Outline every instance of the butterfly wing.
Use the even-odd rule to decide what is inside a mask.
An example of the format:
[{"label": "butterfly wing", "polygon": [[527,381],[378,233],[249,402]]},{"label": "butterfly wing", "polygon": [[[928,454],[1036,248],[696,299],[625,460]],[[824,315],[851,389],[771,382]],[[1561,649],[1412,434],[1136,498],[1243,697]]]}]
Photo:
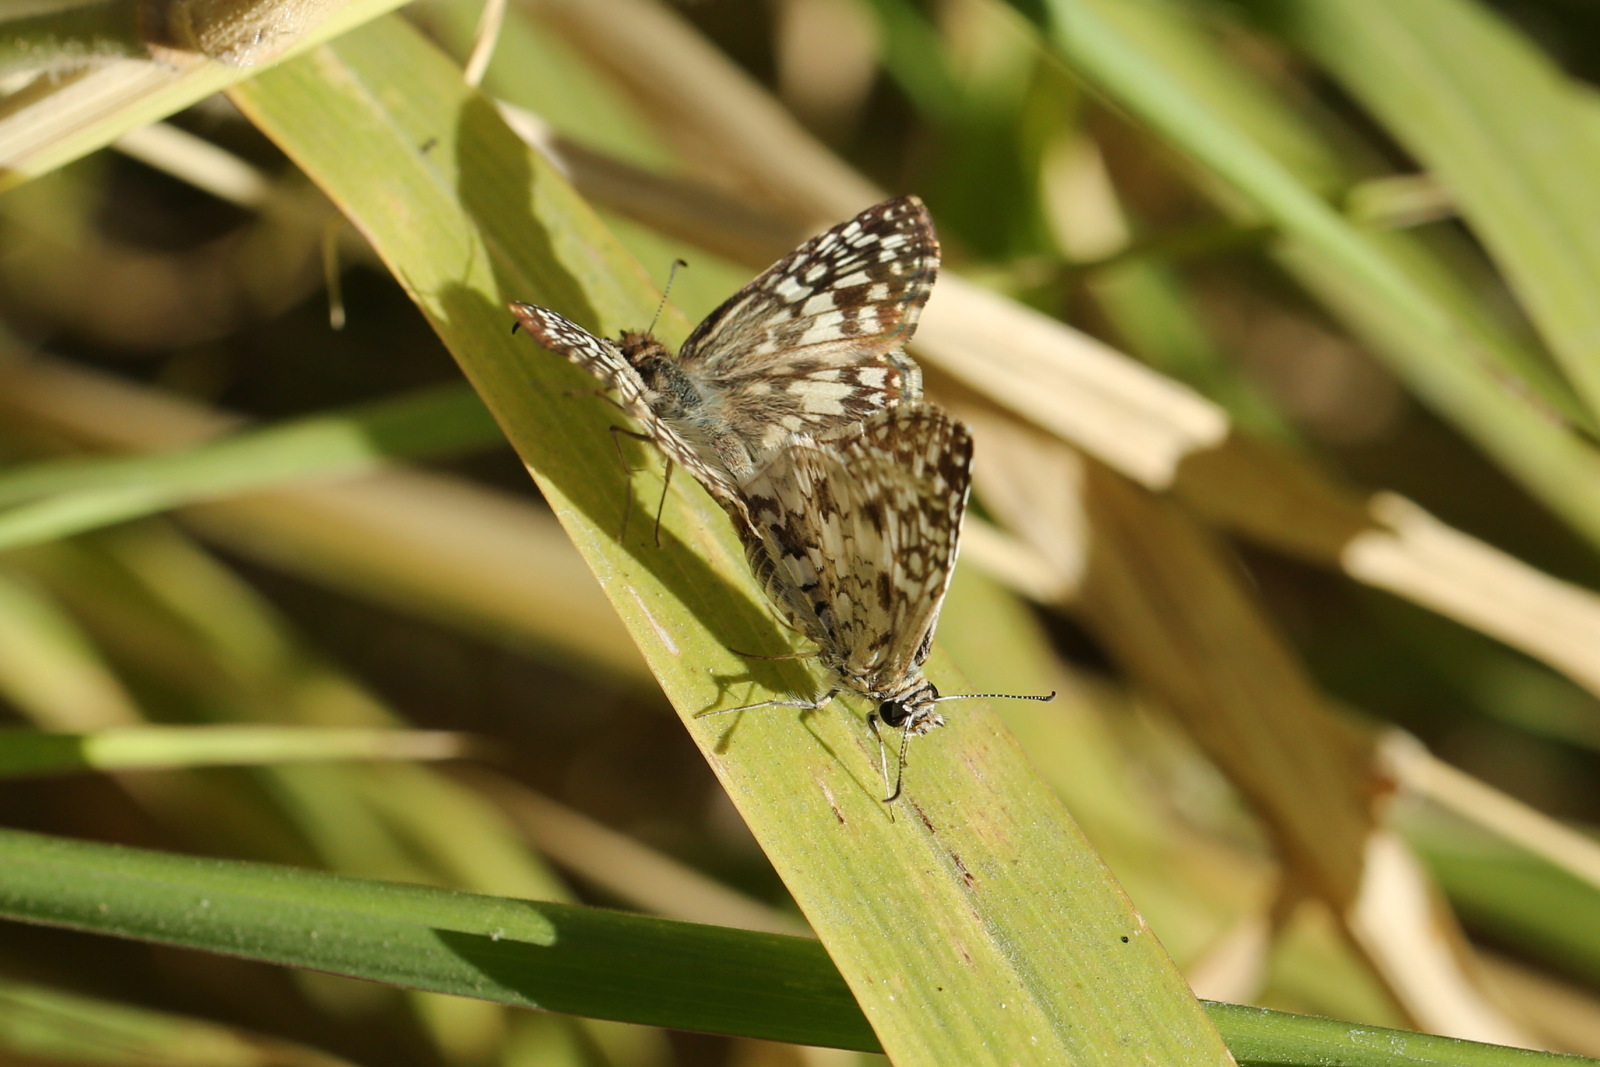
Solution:
[{"label": "butterfly wing", "polygon": [[527,303],[512,302],[509,306],[519,326],[540,345],[561,355],[613,388],[617,405],[632,418],[669,460],[687,469],[738,522],[747,521],[745,508],[732,474],[716,459],[714,450],[704,441],[691,436],[692,424],[663,418],[658,414],[660,399],[616,345],[594,335],[554,311]]},{"label": "butterfly wing", "polygon": [[562,356],[604,382],[616,392],[618,404],[631,416],[642,420],[651,413],[647,387],[616,345],[593,334],[552,310],[522,302],[512,302],[508,305],[516,319],[517,326],[543,347]]},{"label": "butterfly wing", "polygon": [[721,417],[739,433],[757,456],[778,446],[789,434],[823,435],[835,427],[852,424],[903,399],[917,399],[921,392],[920,370],[900,350],[910,339],[937,274],[940,248],[928,212],[919,199],[910,195],[882,203],[804,243],[728,299],[698,326],[680,351],[683,369],[705,384],[705,394],[716,397]]},{"label": "butterfly wing", "polygon": [[889,693],[925,660],[957,555],[960,527],[970,487],[972,443],[968,429],[929,404],[907,403],[875,413],[860,426],[820,438],[793,437],[744,488],[755,531],[746,548],[770,598],[802,633],[816,642],[825,664],[863,693]]}]

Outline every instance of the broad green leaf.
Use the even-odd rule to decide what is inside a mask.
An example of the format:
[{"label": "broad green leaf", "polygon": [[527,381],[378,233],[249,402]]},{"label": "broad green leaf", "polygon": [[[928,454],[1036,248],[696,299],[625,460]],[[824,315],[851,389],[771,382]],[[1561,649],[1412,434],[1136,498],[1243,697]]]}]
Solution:
[{"label": "broad green leaf", "polygon": [[[962,707],[952,727],[914,747],[906,800],[891,808],[880,803],[875,748],[846,700],[806,717],[779,710],[719,720],[691,718],[707,708],[814,692],[817,683],[802,667],[752,664],[727,650],[782,651],[789,643],[762,606],[724,518],[696,486],[674,487],[658,549],[637,522],[622,545],[616,540],[629,491],[653,503],[654,480],[632,487],[610,448],[608,408],[566,394],[594,385],[559,359],[510,334],[504,303],[513,297],[548,304],[604,334],[649,321],[655,301],[632,264],[568,187],[506,130],[491,106],[461,86],[455,69],[400,23],[391,20],[235,89],[234,99],[346,212],[417,301],[517,448],[633,632],[671,699],[898,1062],[1118,1062],[1131,1056],[1159,1062],[1224,1063],[1227,1055],[1176,971],[1057,802],[984,707]],[[949,693],[964,688],[935,656],[931,676]],[[663,331],[681,336],[682,322],[668,321]]]}]

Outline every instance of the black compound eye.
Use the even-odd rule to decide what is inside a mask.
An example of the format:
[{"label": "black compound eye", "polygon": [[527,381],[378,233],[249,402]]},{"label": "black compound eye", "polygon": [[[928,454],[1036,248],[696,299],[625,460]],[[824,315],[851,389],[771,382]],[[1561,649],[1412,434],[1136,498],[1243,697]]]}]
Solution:
[{"label": "black compound eye", "polygon": [[877,712],[880,720],[890,727],[902,727],[909,717],[907,709],[898,701],[890,700],[880,703]]}]

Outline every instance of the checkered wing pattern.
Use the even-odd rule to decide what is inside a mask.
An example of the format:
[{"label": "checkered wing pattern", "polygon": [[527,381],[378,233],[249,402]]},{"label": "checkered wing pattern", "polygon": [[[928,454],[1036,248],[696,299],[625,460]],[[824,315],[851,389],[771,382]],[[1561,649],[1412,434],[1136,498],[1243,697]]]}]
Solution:
[{"label": "checkered wing pattern", "polygon": [[722,416],[757,458],[794,433],[821,435],[836,427],[852,424],[903,399],[917,400],[921,392],[920,370],[900,350],[910,339],[938,272],[939,246],[928,212],[918,197],[907,196],[882,203],[804,243],[736,293],[701,323],[680,351],[679,364],[717,403]]},{"label": "checkered wing pattern", "polygon": [[615,389],[619,404],[632,416],[641,421],[649,417],[651,409],[646,401],[646,390],[638,374],[615,344],[594,335],[554,311],[528,303],[514,302],[510,306],[519,327],[546,349],[558,353]]},{"label": "checkered wing pattern", "polygon": [[874,414],[858,428],[821,438],[793,437],[744,488],[755,531],[747,540],[748,555],[769,596],[796,628],[818,645],[820,658],[842,685],[879,700],[889,699],[911,688],[926,658],[957,555],[959,534],[970,485],[972,442],[968,429],[929,404],[907,403]]},{"label": "checkered wing pattern", "polygon": [[639,423],[642,429],[670,460],[685,467],[736,518],[743,514],[743,505],[734,479],[693,423],[662,416],[665,409],[657,389],[648,384],[618,346],[594,335],[552,310],[516,301],[510,305],[518,325],[538,343],[591,373],[614,390],[618,407]]}]

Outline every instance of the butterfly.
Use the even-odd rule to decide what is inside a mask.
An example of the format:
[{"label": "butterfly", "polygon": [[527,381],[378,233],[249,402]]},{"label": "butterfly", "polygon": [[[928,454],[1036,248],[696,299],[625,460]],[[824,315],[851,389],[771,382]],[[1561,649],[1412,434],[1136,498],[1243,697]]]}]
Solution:
[{"label": "butterfly", "polygon": [[[548,308],[517,302],[510,305],[520,329],[613,387],[617,402],[670,461],[689,470],[733,518],[752,568],[770,600],[792,627],[813,642],[832,687],[810,700],[768,701],[727,712],[771,705],[819,709],[845,690],[877,703],[867,722],[879,740],[886,784],[889,770],[878,723],[903,730],[900,765],[903,769],[906,741],[945,723],[934,706],[947,699],[921,674],[955,561],[970,482],[972,443],[967,429],[922,399],[921,370],[904,352],[938,271],[939,245],[926,209],[915,196],[879,204],[805,242],[729,298],[696,328],[675,357],[648,332],[625,332],[617,342],[605,341]],[[900,795],[898,778],[887,801]]]}]

